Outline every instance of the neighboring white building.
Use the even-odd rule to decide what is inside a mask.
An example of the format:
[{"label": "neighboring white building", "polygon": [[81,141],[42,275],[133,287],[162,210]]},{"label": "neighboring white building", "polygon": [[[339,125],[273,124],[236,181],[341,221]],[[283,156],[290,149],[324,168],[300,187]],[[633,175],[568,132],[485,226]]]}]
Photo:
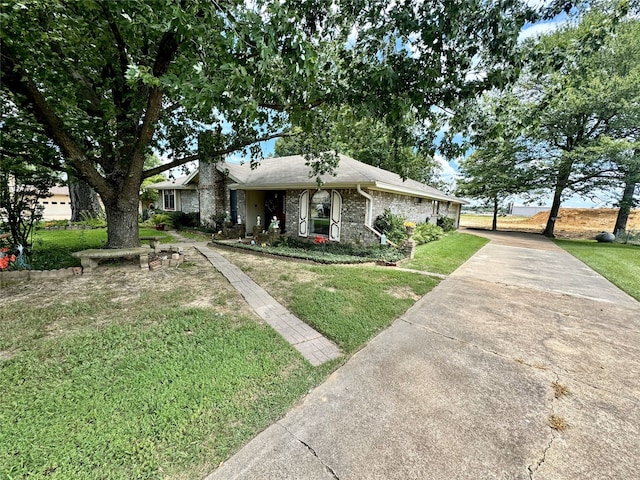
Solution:
[{"label": "neighboring white building", "polygon": [[42,199],[40,199],[38,203],[44,207],[43,216],[43,220],[67,220],[71,218],[71,204],[68,186],[54,186],[49,190],[52,196]]},{"label": "neighboring white building", "polygon": [[531,217],[538,213],[543,212],[547,212],[551,210],[551,206],[520,206],[510,205],[509,214],[516,216]]}]

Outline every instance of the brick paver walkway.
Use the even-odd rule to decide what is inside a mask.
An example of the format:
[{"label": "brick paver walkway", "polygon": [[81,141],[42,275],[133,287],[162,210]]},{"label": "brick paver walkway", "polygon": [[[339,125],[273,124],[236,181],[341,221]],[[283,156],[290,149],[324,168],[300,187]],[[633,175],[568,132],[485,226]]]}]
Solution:
[{"label": "brick paver walkway", "polygon": [[304,322],[299,319],[280,304],[260,286],[242,271],[219,254],[207,247],[205,243],[193,243],[194,247],[207,258],[212,265],[225,276],[228,280],[241,294],[258,315],[297,349],[312,365],[317,366],[328,361],[339,357],[341,353],[338,347]]}]

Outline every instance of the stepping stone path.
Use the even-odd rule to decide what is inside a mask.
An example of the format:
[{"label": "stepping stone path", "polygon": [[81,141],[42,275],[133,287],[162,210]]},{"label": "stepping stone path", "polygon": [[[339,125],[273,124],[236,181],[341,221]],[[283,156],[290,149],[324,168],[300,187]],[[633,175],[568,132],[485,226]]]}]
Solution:
[{"label": "stepping stone path", "polygon": [[313,365],[317,366],[341,356],[342,352],[335,344],[291,313],[260,286],[247,275],[221,255],[208,247],[204,242],[191,242],[177,235],[172,235],[184,242],[189,243],[205,257],[239,292],[255,312],[261,318],[299,351],[307,361]]}]

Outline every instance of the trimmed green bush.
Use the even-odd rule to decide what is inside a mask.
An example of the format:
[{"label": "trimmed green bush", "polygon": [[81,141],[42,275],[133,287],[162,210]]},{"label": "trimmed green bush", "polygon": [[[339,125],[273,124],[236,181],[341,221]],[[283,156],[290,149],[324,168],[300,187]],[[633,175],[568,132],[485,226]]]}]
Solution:
[{"label": "trimmed green bush", "polygon": [[181,211],[170,212],[169,215],[171,218],[171,223],[174,228],[179,230],[183,228],[194,228],[199,226],[199,212],[186,213]]},{"label": "trimmed green bush", "polygon": [[417,225],[413,238],[417,245],[428,243],[432,241],[438,240],[444,236],[444,232],[442,228],[438,226],[427,223]]},{"label": "trimmed green bush", "polygon": [[455,224],[455,220],[449,217],[441,217],[437,219],[437,226],[441,228],[444,232],[448,232],[453,231],[456,229]]},{"label": "trimmed green bush", "polygon": [[400,243],[407,238],[406,229],[404,225],[405,218],[394,214],[387,208],[382,215],[379,215],[374,222],[374,227],[377,231],[386,235],[387,239],[394,243]]}]

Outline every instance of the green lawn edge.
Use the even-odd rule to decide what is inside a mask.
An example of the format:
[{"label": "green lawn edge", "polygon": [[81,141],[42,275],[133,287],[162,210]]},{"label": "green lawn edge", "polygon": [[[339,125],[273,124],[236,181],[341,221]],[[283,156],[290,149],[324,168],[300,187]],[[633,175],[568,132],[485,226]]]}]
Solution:
[{"label": "green lawn edge", "polygon": [[640,301],[640,246],[612,243],[600,243],[589,240],[566,240],[554,239],[556,244],[610,281],[635,299]]}]

